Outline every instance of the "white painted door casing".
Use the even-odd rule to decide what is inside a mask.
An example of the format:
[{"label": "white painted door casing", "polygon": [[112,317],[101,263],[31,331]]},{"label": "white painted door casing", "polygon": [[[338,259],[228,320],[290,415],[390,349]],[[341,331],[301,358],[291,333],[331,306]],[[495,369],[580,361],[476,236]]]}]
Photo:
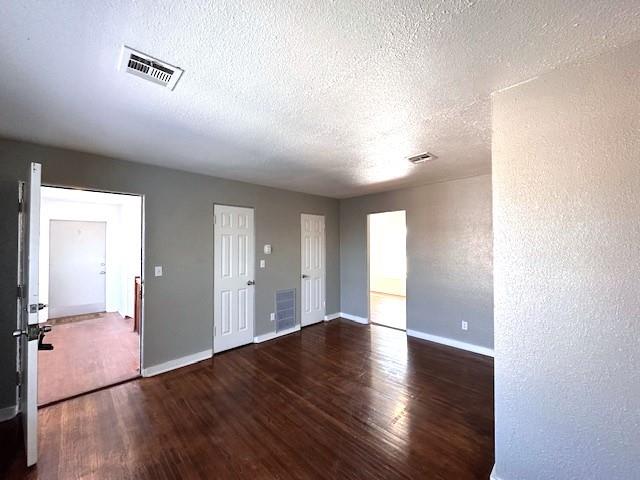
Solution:
[{"label": "white painted door casing", "polygon": [[325,268],[325,216],[319,215],[301,214],[301,325],[306,326],[323,321],[325,316],[326,290],[325,280],[326,276]]},{"label": "white painted door casing", "polygon": [[214,210],[214,331],[213,352],[216,353],[253,342],[254,332],[254,316],[255,288],[254,284],[255,262],[254,210],[250,208],[215,205]]},{"label": "white painted door casing", "polygon": [[[40,205],[41,165],[36,163],[31,163],[23,199],[24,203],[23,215],[21,219],[22,239],[20,250],[21,273],[19,277],[25,288],[24,297],[20,299],[21,329],[27,329],[29,325],[38,325],[39,282]],[[38,454],[38,425],[37,394],[38,378],[37,374],[38,348],[38,339],[28,340],[27,335],[20,335],[20,369],[22,380],[20,392],[20,407],[22,418],[27,465],[32,466],[37,462]]]}]

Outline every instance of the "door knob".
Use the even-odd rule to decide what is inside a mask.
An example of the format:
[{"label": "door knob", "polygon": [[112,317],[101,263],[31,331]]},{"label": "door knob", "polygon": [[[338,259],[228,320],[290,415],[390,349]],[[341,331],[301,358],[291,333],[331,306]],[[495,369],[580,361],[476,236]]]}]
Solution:
[{"label": "door knob", "polygon": [[300,277],[304,278],[302,279],[309,278],[309,276],[305,274],[301,274],[303,275]]},{"label": "door knob", "polygon": [[103,275],[106,274],[106,271],[102,270],[104,271],[100,271],[99,274]]},{"label": "door knob", "polygon": [[255,285],[255,281],[251,280],[249,281],[247,281],[247,285],[252,286],[250,285]]}]

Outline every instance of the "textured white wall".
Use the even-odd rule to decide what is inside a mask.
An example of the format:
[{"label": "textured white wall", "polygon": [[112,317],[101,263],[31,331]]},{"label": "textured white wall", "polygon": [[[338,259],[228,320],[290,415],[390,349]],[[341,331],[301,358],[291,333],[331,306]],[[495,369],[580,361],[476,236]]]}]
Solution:
[{"label": "textured white wall", "polygon": [[494,95],[493,107],[493,143],[496,442],[495,476],[504,480],[549,479],[640,479],[640,45],[636,43],[578,65],[559,69],[530,82]]}]

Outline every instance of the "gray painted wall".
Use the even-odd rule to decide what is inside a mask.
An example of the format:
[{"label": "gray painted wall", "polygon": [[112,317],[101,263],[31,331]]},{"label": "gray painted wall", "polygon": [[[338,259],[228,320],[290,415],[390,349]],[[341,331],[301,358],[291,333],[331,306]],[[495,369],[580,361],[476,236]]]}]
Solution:
[{"label": "gray painted wall", "polygon": [[[492,227],[491,175],[482,176],[342,200],[340,204],[341,312],[363,317],[368,317],[367,268],[367,214],[395,210],[407,210],[407,328],[489,348],[493,347]],[[461,331],[461,320],[469,321],[469,331]]]},{"label": "gray painted wall", "polygon": [[559,69],[535,80],[495,95],[493,105],[493,168],[495,252],[495,394],[496,476],[504,480],[549,479],[640,479],[640,55],[639,42],[582,64]]},{"label": "gray painted wall", "polygon": [[[43,164],[43,183],[144,194],[146,205],[146,276],[144,346],[144,368],[211,348],[212,344],[213,290],[213,203],[219,203],[255,207],[256,247],[260,253],[264,243],[272,243],[273,253],[267,256],[258,253],[255,259],[266,258],[267,269],[256,268],[256,336],[274,331],[274,325],[269,319],[276,289],[295,287],[299,298],[300,272],[300,213],[324,214],[326,218],[326,251],[327,313],[339,312],[339,204],[337,200],[128,162],[67,150],[0,139],[0,179],[18,180],[26,162],[35,161]],[[159,278],[153,276],[153,265],[164,265],[164,276]],[[10,331],[2,331],[0,335],[9,335]]]},{"label": "gray painted wall", "polygon": [[17,327],[17,304],[16,300],[18,277],[18,254],[17,250],[18,240],[18,211],[17,207],[18,195],[18,186],[16,182],[6,182],[0,181],[0,253],[0,313],[0,409],[14,405],[16,400],[15,375],[16,341],[11,334]]}]

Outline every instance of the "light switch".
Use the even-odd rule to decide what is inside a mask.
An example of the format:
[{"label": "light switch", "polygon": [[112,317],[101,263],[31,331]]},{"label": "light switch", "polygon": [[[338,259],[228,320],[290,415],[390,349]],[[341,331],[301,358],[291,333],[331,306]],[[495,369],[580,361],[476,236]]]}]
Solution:
[{"label": "light switch", "polygon": [[265,244],[263,250],[266,255],[271,254],[272,249],[270,244]]},{"label": "light switch", "polygon": [[265,260],[263,259],[261,259],[260,262],[260,268],[263,269],[265,268],[266,264]]},{"label": "light switch", "polygon": [[155,277],[162,277],[163,275],[163,267],[161,266],[155,266]]}]

